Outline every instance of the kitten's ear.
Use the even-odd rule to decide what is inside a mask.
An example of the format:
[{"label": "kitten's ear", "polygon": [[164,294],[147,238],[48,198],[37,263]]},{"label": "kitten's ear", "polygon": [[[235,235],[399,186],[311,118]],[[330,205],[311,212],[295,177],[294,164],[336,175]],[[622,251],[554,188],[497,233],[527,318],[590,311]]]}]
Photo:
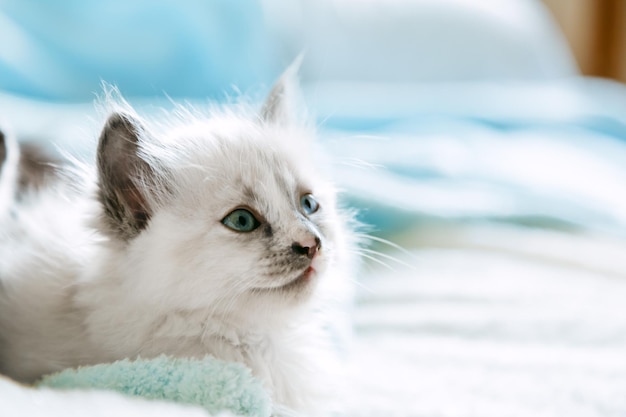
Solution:
[{"label": "kitten's ear", "polygon": [[7,156],[7,147],[5,139],[5,136],[2,130],[0,130],[0,168],[1,168],[5,161]]},{"label": "kitten's ear", "polygon": [[272,123],[283,124],[288,124],[294,121],[296,115],[297,101],[299,92],[298,72],[303,59],[303,55],[299,55],[289,67],[282,74],[272,88],[261,110],[261,116],[264,121]]},{"label": "kitten's ear", "polygon": [[97,158],[99,181],[99,197],[105,211],[105,222],[110,231],[118,237],[127,240],[135,236],[146,227],[152,213],[145,194],[146,190],[143,186],[153,173],[151,167],[139,154],[139,146],[140,136],[147,134],[141,123],[133,117],[124,113],[114,113],[108,119],[99,139]]}]

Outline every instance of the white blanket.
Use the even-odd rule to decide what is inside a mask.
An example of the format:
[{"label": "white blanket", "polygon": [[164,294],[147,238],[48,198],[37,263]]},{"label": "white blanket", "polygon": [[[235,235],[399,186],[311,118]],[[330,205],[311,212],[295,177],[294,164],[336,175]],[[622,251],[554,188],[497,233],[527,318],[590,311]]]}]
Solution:
[{"label": "white blanket", "polygon": [[[626,244],[622,241],[520,228],[456,227],[449,229],[419,230],[409,233],[407,242],[418,247],[409,254],[397,253],[393,255],[410,265],[389,269],[371,266],[359,283],[358,299],[354,313],[355,335],[347,355],[349,392],[344,395],[347,416],[538,417],[626,417],[626,256]],[[35,392],[0,379],[0,416],[181,416],[197,417],[205,414],[198,410],[128,399],[109,393],[73,393]]]},{"label": "white blanket", "polygon": [[363,282],[355,314],[356,336],[352,358],[351,382],[355,389],[349,415],[354,416],[539,417],[626,416],[626,247],[624,242],[535,230],[481,227],[449,230],[419,231],[410,238],[423,246],[411,254],[414,258],[399,253],[398,258],[410,261],[414,268],[399,267],[394,271],[374,270]]}]

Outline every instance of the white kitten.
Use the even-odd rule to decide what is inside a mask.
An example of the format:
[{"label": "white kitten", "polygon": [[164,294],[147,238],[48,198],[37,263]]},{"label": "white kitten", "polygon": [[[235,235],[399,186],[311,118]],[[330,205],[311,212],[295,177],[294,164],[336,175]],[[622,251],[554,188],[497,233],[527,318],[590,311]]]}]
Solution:
[{"label": "white kitten", "polygon": [[[264,382],[278,405],[309,414],[325,401],[315,396],[329,381],[320,381],[316,363],[324,354],[322,333],[312,303],[324,283],[340,282],[346,249],[345,221],[336,209],[334,189],[324,177],[324,169],[313,160],[313,133],[289,118],[289,73],[275,85],[260,114],[242,109],[213,111],[205,119],[180,110],[168,123],[148,123],[126,105],[110,116],[100,136],[95,173],[39,190],[27,190],[11,203],[0,230],[0,372],[21,381],[32,381],[44,374],[79,365],[113,361],[122,358],[153,357],[161,354],[200,357],[206,354],[247,364]],[[15,164],[2,171],[2,187],[14,189],[8,179]],[[15,146],[6,155],[14,159]]]}]

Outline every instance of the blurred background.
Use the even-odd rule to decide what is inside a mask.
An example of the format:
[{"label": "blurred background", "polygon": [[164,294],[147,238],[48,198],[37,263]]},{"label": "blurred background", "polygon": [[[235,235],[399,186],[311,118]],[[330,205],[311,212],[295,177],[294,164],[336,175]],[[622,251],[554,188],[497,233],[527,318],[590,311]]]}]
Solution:
[{"label": "blurred background", "polygon": [[626,81],[626,3],[620,0],[580,0],[576,1],[558,0],[544,0],[544,2],[554,16],[557,23],[565,35],[582,73],[588,75],[612,78],[622,82]]},{"label": "blurred background", "polygon": [[[354,22],[369,20],[367,15],[377,10],[382,12],[378,24],[368,28],[366,37],[378,39],[370,51],[379,54],[384,51],[375,48],[384,42],[391,49],[399,47],[387,42],[402,32],[410,38],[404,41],[414,46],[423,44],[425,18],[438,9],[444,25],[428,33],[438,37],[452,32],[462,33],[471,20],[485,17],[469,15],[475,13],[492,15],[491,25],[509,23],[524,26],[527,31],[538,30],[546,42],[554,42],[545,34],[546,22],[539,22],[539,16],[530,17],[530,9],[521,10],[521,1],[489,2],[479,7],[480,2],[444,0],[441,5],[431,1],[397,1],[394,6],[372,1],[313,1],[247,0],[234,4],[221,0],[206,3],[190,0],[177,3],[162,0],[148,6],[142,2],[128,4],[114,0],[111,5],[83,5],[79,2],[70,0],[54,7],[43,2],[4,0],[0,4],[2,8],[2,32],[1,79],[3,88],[16,92],[58,99],[89,99],[100,78],[118,84],[130,83],[133,94],[158,95],[165,91],[170,95],[201,96],[218,91],[217,86],[248,85],[269,78],[296,50],[307,51],[311,43],[330,36],[339,43],[330,48],[340,50],[365,28],[356,26]],[[626,77],[626,6],[622,0],[541,0],[563,35],[581,73],[624,81]],[[456,8],[466,18],[452,21],[445,13]],[[415,14],[393,22],[393,14],[410,10]],[[353,49],[339,61],[352,61],[361,50]],[[413,27],[413,31],[394,26],[402,21]],[[552,50],[554,62],[563,59],[562,54]],[[317,32],[325,27],[335,32],[324,35]],[[257,76],[251,75],[250,66],[254,67]],[[377,72],[376,66],[368,71]]]},{"label": "blurred background", "polygon": [[355,208],[376,242],[360,252],[368,260],[355,285],[356,305],[348,308],[355,331],[350,360],[353,394],[348,415],[464,416],[625,416],[626,410],[626,137],[626,4],[624,0],[173,0],[88,2],[77,0],[59,2],[0,0],[0,124],[21,139],[90,155],[102,121],[92,105],[103,81],[114,84],[142,114],[156,114],[158,106],[171,106],[169,97],[199,105],[245,95],[260,102],[276,78],[299,53],[305,53],[300,74],[305,104],[318,123],[320,140],[336,162],[334,176],[342,191],[342,204]]},{"label": "blurred background", "polygon": [[88,153],[99,128],[90,106],[105,82],[117,85],[125,97],[135,104],[167,105],[169,98],[198,102],[223,101],[242,95],[260,101],[280,73],[302,51],[305,57],[300,73],[306,106],[319,122],[323,139],[340,162],[338,180],[348,191],[349,203],[363,208],[363,220],[383,233],[407,230],[407,225],[423,225],[421,220],[493,219],[555,227],[577,227],[621,235],[626,218],[622,139],[626,104],[623,85],[605,77],[620,79],[624,73],[623,1],[510,0],[504,1],[443,0],[296,0],[242,0],[129,2],[117,0],[95,5],[69,0],[60,5],[34,1],[0,0],[0,89],[3,121],[22,138]]}]

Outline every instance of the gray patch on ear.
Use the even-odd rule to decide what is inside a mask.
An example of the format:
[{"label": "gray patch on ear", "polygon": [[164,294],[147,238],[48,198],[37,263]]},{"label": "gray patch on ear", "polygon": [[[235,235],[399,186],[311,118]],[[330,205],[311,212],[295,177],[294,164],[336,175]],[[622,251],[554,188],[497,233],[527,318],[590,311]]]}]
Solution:
[{"label": "gray patch on ear", "polygon": [[59,178],[57,171],[55,167],[61,165],[60,161],[47,154],[42,147],[33,144],[25,143],[20,143],[20,156],[18,168],[18,199],[30,190],[38,190],[50,185]]},{"label": "gray patch on ear", "polygon": [[151,167],[139,154],[139,137],[145,131],[140,123],[128,114],[114,113],[109,118],[100,136],[97,155],[97,161],[99,180],[99,191],[98,196],[104,209],[104,220],[107,228],[114,236],[127,240],[133,238],[145,229],[152,214],[145,195],[146,190],[140,186],[140,181],[145,181],[150,178],[153,173]]},{"label": "gray patch on ear", "polygon": [[299,55],[289,67],[282,74],[272,88],[261,110],[261,116],[264,121],[272,123],[287,124],[293,121],[295,101],[298,90],[298,85],[297,74],[303,59],[303,55]]},{"label": "gray patch on ear", "polygon": [[0,130],[0,169],[4,163],[5,162],[7,153],[7,149],[5,141],[5,137],[4,133]]}]

